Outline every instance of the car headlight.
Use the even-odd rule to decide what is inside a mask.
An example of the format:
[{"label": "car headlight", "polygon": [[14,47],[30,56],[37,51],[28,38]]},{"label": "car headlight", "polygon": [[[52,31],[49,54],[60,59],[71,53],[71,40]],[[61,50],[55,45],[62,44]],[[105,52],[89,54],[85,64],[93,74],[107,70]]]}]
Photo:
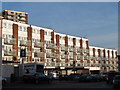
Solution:
[{"label": "car headlight", "polygon": [[113,79],[113,84],[115,82]]}]

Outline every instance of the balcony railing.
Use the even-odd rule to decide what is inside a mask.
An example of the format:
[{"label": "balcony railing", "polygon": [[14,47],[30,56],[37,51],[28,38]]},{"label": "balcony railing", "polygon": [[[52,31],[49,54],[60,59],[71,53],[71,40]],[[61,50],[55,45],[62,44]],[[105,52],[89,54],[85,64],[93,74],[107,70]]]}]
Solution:
[{"label": "balcony railing", "polygon": [[31,56],[31,51],[27,51],[26,54],[26,56]]},{"label": "balcony railing", "polygon": [[16,44],[16,39],[14,38],[10,39],[6,38],[4,40],[4,44]]},{"label": "balcony railing", "polygon": [[89,50],[85,48],[83,48],[82,52],[83,50],[83,53],[89,53]]},{"label": "balcony railing", "polygon": [[60,63],[56,63],[56,66],[60,66]]},{"label": "balcony railing", "polygon": [[26,43],[27,46],[31,46],[31,40],[28,40]]},{"label": "balcony railing", "polygon": [[11,20],[14,18],[10,16],[6,17]]},{"label": "balcony railing", "polygon": [[84,60],[88,60],[90,58],[88,56],[84,56]]},{"label": "balcony railing", "polygon": [[80,60],[81,58],[81,56],[79,55],[77,55],[77,59]]},{"label": "balcony railing", "polygon": [[26,42],[28,41],[23,41],[25,40],[21,41],[20,42],[21,47],[22,46],[26,46]]},{"label": "balcony railing", "polygon": [[59,58],[59,55],[55,53],[51,53],[53,52],[49,53],[46,53],[46,57],[49,58]]},{"label": "balcony railing", "polygon": [[20,14],[21,17],[25,17],[27,15],[23,14]]},{"label": "balcony railing", "polygon": [[14,13],[8,12],[8,15],[14,15]]},{"label": "balcony railing", "polygon": [[12,56],[16,55],[16,50],[4,50],[4,55],[8,56]]},{"label": "balcony railing", "polygon": [[46,48],[51,49],[58,49],[58,46],[54,45],[56,44],[50,43],[46,43]]},{"label": "balcony railing", "polygon": [[27,19],[23,18],[20,18],[21,21],[25,21]]},{"label": "balcony railing", "polygon": [[103,57],[100,59],[105,60],[107,59]]},{"label": "balcony railing", "polygon": [[66,64],[65,63],[61,63],[61,65],[59,66],[65,67]]},{"label": "balcony railing", "polygon": [[78,48],[77,49],[77,53],[81,53],[82,51],[82,49]]},{"label": "balcony railing", "polygon": [[20,45],[23,46],[31,46],[31,41],[30,40],[26,41],[22,40],[24,41],[20,41]]},{"label": "balcony railing", "polygon": [[74,48],[73,47],[69,47],[69,51],[72,52],[74,51]]},{"label": "balcony railing", "polygon": [[90,60],[95,60],[97,58],[95,57],[90,57]]},{"label": "balcony railing", "polygon": [[61,51],[65,51],[66,47],[65,49],[65,46],[61,46]]},{"label": "balcony railing", "polygon": [[62,54],[61,57],[61,59],[65,59],[66,57],[66,55]]},{"label": "balcony railing", "polygon": [[69,55],[69,59],[74,59],[73,55]]},{"label": "balcony railing", "polygon": [[43,43],[41,42],[35,42],[34,45],[34,47],[43,47]]}]

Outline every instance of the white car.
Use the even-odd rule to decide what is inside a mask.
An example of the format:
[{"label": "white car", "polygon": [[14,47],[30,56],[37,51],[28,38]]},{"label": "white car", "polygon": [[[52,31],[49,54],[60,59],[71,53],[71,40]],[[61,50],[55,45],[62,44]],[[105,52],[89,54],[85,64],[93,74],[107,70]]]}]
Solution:
[{"label": "white car", "polygon": [[54,78],[57,79],[59,78],[59,73],[52,73]]}]

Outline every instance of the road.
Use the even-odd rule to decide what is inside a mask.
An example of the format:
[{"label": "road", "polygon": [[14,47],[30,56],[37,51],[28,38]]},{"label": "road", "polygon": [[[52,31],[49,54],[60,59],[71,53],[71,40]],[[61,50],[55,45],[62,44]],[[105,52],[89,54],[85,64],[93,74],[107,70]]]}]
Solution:
[{"label": "road", "polygon": [[27,88],[25,89],[30,88],[31,88],[35,90],[39,88],[39,89],[42,88],[42,89],[49,88],[55,89],[56,88],[60,89],[65,88],[63,89],[67,88],[66,89],[68,88],[77,89],[79,88],[87,90],[86,89],[98,88],[101,89],[99,88],[104,89],[102,88],[106,89],[113,90],[113,89],[112,85],[107,85],[106,82],[82,82],[82,83],[71,81],[58,81],[56,80],[51,83],[50,84],[46,83],[35,84],[33,83],[26,83],[20,82],[10,83],[3,87],[3,90],[7,90],[8,88],[12,90],[15,89],[13,90],[18,90],[14,88],[25,88],[23,89]]}]

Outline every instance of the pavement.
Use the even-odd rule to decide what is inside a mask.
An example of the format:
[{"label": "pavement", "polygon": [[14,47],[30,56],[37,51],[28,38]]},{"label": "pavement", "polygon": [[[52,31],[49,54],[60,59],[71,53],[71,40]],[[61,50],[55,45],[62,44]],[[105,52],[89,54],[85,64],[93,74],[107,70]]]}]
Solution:
[{"label": "pavement", "polygon": [[111,86],[113,85],[109,85],[105,83],[107,82],[82,82],[68,81],[63,81],[55,80],[53,81],[49,84],[45,82],[43,83],[36,84],[32,83],[25,83],[21,81],[17,81],[13,83],[7,83],[5,86],[4,85],[2,90],[11,90],[9,89],[14,90],[16,90],[21,89],[19,90],[26,89],[28,90],[31,89],[29,90],[34,89],[32,90],[40,89],[38,90],[43,89],[53,89],[51,90],[55,89],[59,89],[61,90],[64,89],[68,89],[69,87],[69,90],[72,89],[80,90],[79,89],[85,90],[89,89],[87,90],[91,89],[93,90],[93,89],[97,90],[96,89],[104,90],[102,89],[109,90],[113,90],[115,89]]}]

